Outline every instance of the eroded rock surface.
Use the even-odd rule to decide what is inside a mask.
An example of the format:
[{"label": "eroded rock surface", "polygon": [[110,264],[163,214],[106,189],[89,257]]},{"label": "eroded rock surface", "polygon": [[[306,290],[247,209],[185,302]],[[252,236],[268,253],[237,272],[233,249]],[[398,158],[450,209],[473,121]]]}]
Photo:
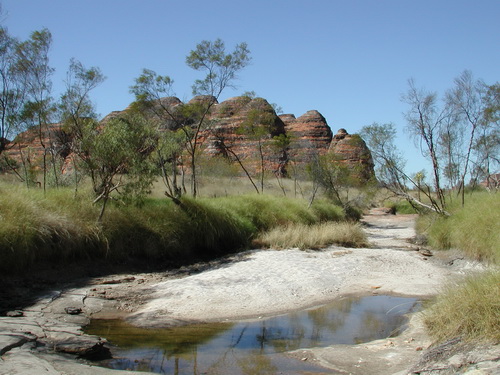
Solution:
[{"label": "eroded rock surface", "polygon": [[[334,136],[330,127],[323,115],[316,110],[311,110],[298,117],[290,114],[278,116],[271,105],[264,98],[234,97],[220,103],[213,97],[197,96],[190,100],[187,104],[203,105],[203,103],[212,102],[212,107],[206,118],[207,127],[200,132],[199,137],[205,153],[212,156],[223,156],[236,163],[238,158],[251,172],[261,169],[260,154],[262,150],[266,171],[286,176],[289,163],[303,167],[314,160],[320,155],[332,154],[332,162],[341,163],[356,171],[356,175],[365,182],[374,176],[373,167],[370,152],[359,135],[350,135],[343,128]],[[60,124],[51,124],[41,129],[36,127],[19,134],[13,142],[6,142],[5,154],[14,160],[19,166],[24,164],[39,168],[44,155],[56,155],[63,160],[63,169],[71,169],[71,149],[72,135]],[[181,110],[185,104],[175,97],[165,97],[155,106],[155,110],[149,109],[151,116],[161,110],[161,106],[168,108],[174,118],[162,117],[160,130],[174,130],[181,125],[196,124],[195,120],[191,119],[192,114],[186,114]],[[112,119],[125,113],[130,107],[121,111],[113,111],[100,121],[104,125]],[[272,137],[288,136],[287,140],[274,141]]]}]

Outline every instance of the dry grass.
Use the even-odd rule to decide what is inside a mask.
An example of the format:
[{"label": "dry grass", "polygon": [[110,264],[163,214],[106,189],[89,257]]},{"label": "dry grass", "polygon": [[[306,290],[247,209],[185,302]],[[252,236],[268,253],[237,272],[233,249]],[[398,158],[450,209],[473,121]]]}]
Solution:
[{"label": "dry grass", "polygon": [[467,278],[462,282],[456,285],[451,285],[438,297],[436,302],[425,313],[425,322],[429,332],[438,341],[443,341],[460,336],[465,340],[500,342],[500,271],[488,272],[479,276],[472,276]]},{"label": "dry grass", "polygon": [[278,227],[262,234],[256,239],[256,243],[265,247],[281,249],[291,248],[308,249],[320,249],[334,244],[343,246],[354,247],[364,247],[369,246],[365,235],[359,224],[341,222],[343,223],[323,223],[311,225],[299,224],[290,224],[286,226]]}]

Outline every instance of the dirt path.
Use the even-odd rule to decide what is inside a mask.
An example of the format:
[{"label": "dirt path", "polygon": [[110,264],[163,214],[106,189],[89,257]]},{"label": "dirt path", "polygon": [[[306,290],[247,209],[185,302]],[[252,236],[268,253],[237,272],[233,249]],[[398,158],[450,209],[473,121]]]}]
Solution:
[{"label": "dirt path", "polygon": [[[46,349],[40,351],[40,344],[47,344],[58,352],[74,353],[85,355],[102,347],[98,338],[83,335],[80,328],[92,318],[122,317],[139,326],[159,326],[198,321],[220,321],[257,318],[327,303],[343,295],[352,294],[393,294],[425,297],[435,295],[443,284],[451,278],[481,267],[482,266],[456,258],[441,259],[407,242],[414,236],[414,216],[408,215],[398,216],[388,215],[381,211],[374,211],[364,217],[364,224],[372,245],[369,249],[347,249],[334,246],[321,251],[301,251],[294,249],[284,251],[262,250],[246,252],[221,261],[181,269],[175,272],[115,276],[95,279],[85,287],[57,291],[41,299],[33,306],[21,312],[22,316],[0,318],[0,374],[32,374],[36,373],[59,374],[111,374],[115,371],[90,366],[66,359]],[[336,346],[298,351],[289,355],[317,362],[326,367],[353,374],[384,374],[402,372],[417,360],[420,350],[428,347],[430,342],[423,332],[418,315],[412,318],[410,328],[399,338],[352,346]],[[77,310],[78,314],[71,314],[69,307]]]}]

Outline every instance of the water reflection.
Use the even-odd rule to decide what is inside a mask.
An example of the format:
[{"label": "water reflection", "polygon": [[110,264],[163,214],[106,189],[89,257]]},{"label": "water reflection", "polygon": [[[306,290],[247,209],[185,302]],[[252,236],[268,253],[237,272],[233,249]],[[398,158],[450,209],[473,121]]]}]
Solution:
[{"label": "water reflection", "polygon": [[294,363],[283,359],[279,354],[285,352],[302,348],[324,346],[335,344],[356,344],[399,334],[405,321],[404,315],[418,307],[417,299],[388,296],[370,296],[359,298],[344,298],[320,308],[302,311],[258,321],[193,325],[160,330],[139,329],[131,326],[122,321],[94,321],[86,329],[87,333],[102,336],[118,348],[114,352],[115,358],[101,364],[112,368],[172,374],[272,374],[285,371],[289,374],[298,374],[307,371],[320,374],[320,370],[307,363]]}]

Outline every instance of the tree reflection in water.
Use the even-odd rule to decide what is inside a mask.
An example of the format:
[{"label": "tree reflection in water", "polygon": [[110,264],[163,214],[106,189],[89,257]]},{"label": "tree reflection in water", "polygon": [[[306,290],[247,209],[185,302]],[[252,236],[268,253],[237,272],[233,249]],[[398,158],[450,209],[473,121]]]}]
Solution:
[{"label": "tree reflection in water", "polygon": [[352,344],[365,342],[398,334],[405,322],[404,315],[416,309],[419,304],[416,299],[390,296],[345,297],[331,304],[321,307],[257,321],[230,323],[200,324],[159,330],[141,329],[128,325],[122,321],[94,321],[86,329],[86,333],[104,337],[112,344],[116,346],[114,352],[115,358],[98,364],[108,367],[179,375],[190,374],[233,374],[250,375],[269,374],[285,371],[290,374],[306,371],[313,373],[322,371],[308,363],[285,360],[278,354],[301,348],[324,346],[335,344]]}]

